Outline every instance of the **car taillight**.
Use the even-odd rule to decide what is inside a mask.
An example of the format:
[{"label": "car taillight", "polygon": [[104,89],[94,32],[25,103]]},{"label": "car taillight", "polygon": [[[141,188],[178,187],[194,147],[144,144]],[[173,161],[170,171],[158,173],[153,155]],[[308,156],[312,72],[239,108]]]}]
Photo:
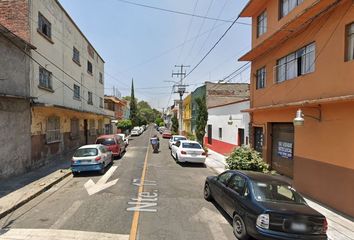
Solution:
[{"label": "car taillight", "polygon": [[257,219],[256,221],[256,225],[261,228],[265,229],[269,229],[269,214],[260,214]]},{"label": "car taillight", "polygon": [[101,160],[101,156],[99,156],[95,158],[95,161],[97,161]]},{"label": "car taillight", "polygon": [[185,151],[181,151],[181,154],[186,155],[187,153]]},{"label": "car taillight", "polygon": [[323,231],[322,229],[323,233],[326,233],[328,228],[328,224],[326,218],[324,218],[323,225]]}]

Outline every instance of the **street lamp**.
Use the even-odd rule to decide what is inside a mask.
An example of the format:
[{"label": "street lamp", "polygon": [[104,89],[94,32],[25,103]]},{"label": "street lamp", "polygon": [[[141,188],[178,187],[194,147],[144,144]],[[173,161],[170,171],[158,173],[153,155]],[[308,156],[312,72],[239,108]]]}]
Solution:
[{"label": "street lamp", "polygon": [[230,113],[229,119],[227,123],[229,124],[227,125],[232,125],[233,124],[233,120],[242,120],[242,118],[232,118],[232,116]]},{"label": "street lamp", "polygon": [[294,117],[293,122],[294,126],[303,126],[305,121],[304,117],[306,117],[314,119],[320,122],[321,122],[322,118],[321,106],[317,106],[319,107],[313,107],[319,111],[319,115],[318,117],[310,115],[306,115],[301,111],[303,110],[299,109],[297,110],[295,118]]}]

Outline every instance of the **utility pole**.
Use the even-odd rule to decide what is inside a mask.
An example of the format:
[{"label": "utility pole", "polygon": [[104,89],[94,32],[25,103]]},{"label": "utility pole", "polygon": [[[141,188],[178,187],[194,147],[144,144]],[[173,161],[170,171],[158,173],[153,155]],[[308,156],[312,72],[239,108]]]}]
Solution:
[{"label": "utility pole", "polygon": [[172,77],[176,76],[179,77],[180,77],[180,82],[178,85],[174,85],[175,89],[174,93],[179,93],[180,98],[179,105],[179,134],[182,135],[183,131],[183,96],[185,92],[186,94],[186,87],[188,86],[183,84],[183,80],[186,75],[186,71],[185,71],[182,69],[186,67],[190,67],[189,65],[185,65],[181,64],[183,65],[175,65],[175,67],[180,68],[180,71],[176,72],[177,73],[172,72]]}]

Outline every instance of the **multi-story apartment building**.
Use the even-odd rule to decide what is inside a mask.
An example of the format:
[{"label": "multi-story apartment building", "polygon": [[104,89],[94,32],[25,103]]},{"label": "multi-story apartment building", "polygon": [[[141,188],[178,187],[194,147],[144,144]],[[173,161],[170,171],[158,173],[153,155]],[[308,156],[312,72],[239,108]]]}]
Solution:
[{"label": "multi-story apartment building", "polygon": [[0,23],[19,36],[37,48],[30,50],[31,60],[28,74],[29,84],[29,94],[33,99],[31,105],[31,163],[33,167],[41,165],[52,158],[76,148],[81,145],[93,142],[98,134],[103,132],[105,119],[103,106],[104,90],[104,61],[75,23],[57,0],[50,1],[46,0],[31,1],[27,0],[14,0],[6,1],[0,0]]},{"label": "multi-story apartment building", "polygon": [[353,189],[354,175],[354,147],[353,143],[354,97],[354,6],[352,0],[268,0],[264,1],[250,0],[241,13],[241,17],[252,17],[252,49],[239,60],[252,62],[251,79],[251,105],[248,111],[251,117],[252,133],[252,145],[257,149],[276,171],[293,179],[294,186],[302,193],[346,214],[354,216],[354,193]]}]

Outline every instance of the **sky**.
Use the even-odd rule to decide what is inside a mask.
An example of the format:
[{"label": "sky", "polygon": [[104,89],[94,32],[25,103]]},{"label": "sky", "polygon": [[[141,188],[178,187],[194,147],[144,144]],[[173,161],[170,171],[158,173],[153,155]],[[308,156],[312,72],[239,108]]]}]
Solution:
[{"label": "sky", "polygon": [[[113,87],[118,90],[124,96],[130,95],[131,80],[134,79],[135,95],[138,99],[147,101],[152,106],[160,110],[173,104],[173,100],[179,98],[178,94],[171,94],[173,83],[167,81],[180,81],[177,76],[172,77],[172,72],[180,70],[174,65],[191,65],[186,69],[187,75],[213,46],[231,24],[230,22],[219,21],[178,14],[130,4],[123,0],[59,0],[63,6],[100,55],[105,61],[105,94],[112,94]],[[245,63],[237,62],[238,58],[250,50],[251,46],[251,19],[241,17],[220,42],[198,67],[184,79],[184,84],[189,85],[188,89],[189,93],[206,81],[220,81]],[[234,21],[249,0],[127,0],[127,1],[144,5],[219,19]],[[249,82],[249,68],[233,78],[230,82]]]}]

